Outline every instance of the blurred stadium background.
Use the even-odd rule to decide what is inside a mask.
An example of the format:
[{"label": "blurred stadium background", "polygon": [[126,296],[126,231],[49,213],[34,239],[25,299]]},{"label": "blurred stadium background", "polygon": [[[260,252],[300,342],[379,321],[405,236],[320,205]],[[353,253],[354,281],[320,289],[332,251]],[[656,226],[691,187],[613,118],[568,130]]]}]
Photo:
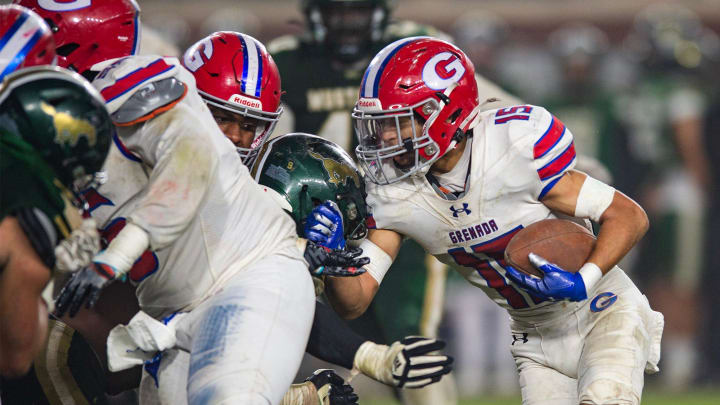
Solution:
[{"label": "blurred stadium background", "polygon": [[[720,227],[717,186],[720,180],[720,0],[693,0],[666,2],[646,0],[484,0],[397,0],[392,18],[431,25],[452,36],[474,61],[477,71],[528,103],[546,106],[573,130],[578,148],[590,158],[588,169],[642,203],[651,217],[651,230],[639,246],[625,259],[623,266],[649,298],[652,306],[667,317],[660,374],[646,378],[645,404],[720,404],[720,318],[717,312],[720,297],[714,286],[720,285],[718,231]],[[455,377],[463,404],[519,404],[515,367],[506,346],[510,343],[506,315],[480,292],[453,274],[449,275],[440,332],[456,359]],[[216,29],[246,32],[266,43],[283,34],[300,34],[305,28],[299,0],[139,0],[144,24],[182,50]],[[390,390],[361,377],[352,380],[364,404],[398,404]],[[318,365],[309,360],[308,370]]]}]

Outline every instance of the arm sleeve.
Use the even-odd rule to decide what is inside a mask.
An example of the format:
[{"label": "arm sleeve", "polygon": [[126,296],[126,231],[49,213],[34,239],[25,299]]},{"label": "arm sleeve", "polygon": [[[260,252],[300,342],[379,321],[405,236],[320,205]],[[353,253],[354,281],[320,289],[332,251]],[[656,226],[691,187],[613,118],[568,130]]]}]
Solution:
[{"label": "arm sleeve", "polygon": [[537,200],[541,200],[552,188],[562,176],[566,172],[574,168],[577,161],[575,148],[572,134],[560,120],[541,107],[534,107],[537,111],[538,116],[533,125],[528,126],[529,133],[527,139],[530,144],[524,143],[528,150],[522,151],[530,155],[532,174],[535,178],[533,192]]},{"label": "arm sleeve", "polygon": [[349,369],[353,369],[353,363],[355,355],[360,346],[365,342],[366,339],[357,334],[343,321],[339,317],[333,310],[326,305],[316,301],[316,308],[311,331],[306,351],[312,355],[320,359]]},{"label": "arm sleeve", "polygon": [[149,180],[137,209],[128,217],[131,221],[145,230],[149,234],[151,250],[156,250],[167,246],[180,236],[194,218],[212,184],[218,160],[218,154],[207,137],[208,131],[203,131],[203,124],[186,104],[180,103],[173,109],[147,122],[134,137],[139,137],[146,162],[153,167]]}]

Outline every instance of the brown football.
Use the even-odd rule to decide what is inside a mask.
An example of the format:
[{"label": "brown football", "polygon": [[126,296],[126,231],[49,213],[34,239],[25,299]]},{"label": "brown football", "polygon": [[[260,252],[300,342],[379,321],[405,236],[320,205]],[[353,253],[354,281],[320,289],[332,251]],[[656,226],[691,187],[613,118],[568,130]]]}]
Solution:
[{"label": "brown football", "polygon": [[534,253],[570,272],[577,272],[581,266],[585,263],[595,244],[596,239],[590,230],[572,221],[561,219],[546,219],[532,224],[518,232],[509,242],[504,253],[506,262],[524,273],[539,276],[543,275],[529,262],[528,253]]}]

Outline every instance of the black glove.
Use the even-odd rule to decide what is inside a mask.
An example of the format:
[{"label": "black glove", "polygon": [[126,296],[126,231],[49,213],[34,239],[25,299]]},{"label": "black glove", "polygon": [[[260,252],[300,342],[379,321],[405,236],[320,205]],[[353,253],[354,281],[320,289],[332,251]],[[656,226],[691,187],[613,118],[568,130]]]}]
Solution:
[{"label": "black glove", "polygon": [[74,273],[62,289],[56,301],[56,309],[55,313],[58,318],[63,316],[69,307],[69,316],[74,318],[83,303],[87,300],[86,308],[92,308],[99,297],[101,290],[114,280],[116,274],[113,268],[107,264],[95,262],[91,262],[89,265]]},{"label": "black glove", "polygon": [[308,377],[305,381],[311,382],[315,386],[320,402],[329,405],[357,405],[358,397],[354,392],[352,386],[345,384],[344,380],[331,369],[319,369],[314,372],[312,376]]},{"label": "black glove", "polygon": [[304,253],[304,257],[308,264],[309,269],[312,275],[317,276],[325,275],[330,276],[356,276],[365,273],[366,270],[361,268],[364,265],[369,263],[370,259],[366,257],[359,257],[362,253],[362,249],[358,248],[336,249],[332,249],[324,247],[312,241],[308,240]]},{"label": "black glove", "polygon": [[[415,388],[420,388],[439,381],[442,376],[451,372],[454,359],[450,356],[431,353],[445,348],[445,342],[441,340],[427,338],[419,336],[409,336],[404,338],[399,342],[402,346],[401,350],[393,360],[392,374],[396,387]],[[397,342],[390,347],[393,348]]]}]

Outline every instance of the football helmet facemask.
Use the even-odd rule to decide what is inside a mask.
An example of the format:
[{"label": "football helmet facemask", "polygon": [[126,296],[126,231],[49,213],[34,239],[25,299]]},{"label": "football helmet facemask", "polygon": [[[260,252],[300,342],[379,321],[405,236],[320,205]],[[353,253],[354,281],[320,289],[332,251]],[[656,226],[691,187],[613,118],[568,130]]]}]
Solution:
[{"label": "football helmet facemask", "polygon": [[431,37],[411,37],[399,40],[387,46],[376,55],[365,72],[361,85],[359,98],[352,114],[359,143],[356,154],[367,176],[376,184],[390,184],[412,175],[426,173],[430,166],[465,137],[467,131],[473,128],[479,119],[480,106],[474,68],[467,56],[458,48],[447,42]]},{"label": "football helmet facemask", "polygon": [[209,106],[239,115],[241,120],[253,127],[255,133],[249,145],[245,146],[236,145],[238,152],[246,165],[250,165],[260,148],[273,130],[282,112],[280,101],[282,92],[280,75],[276,64],[261,42],[248,35],[235,32],[224,31],[214,33],[192,45],[183,55],[182,64],[194,75],[199,94]]}]

